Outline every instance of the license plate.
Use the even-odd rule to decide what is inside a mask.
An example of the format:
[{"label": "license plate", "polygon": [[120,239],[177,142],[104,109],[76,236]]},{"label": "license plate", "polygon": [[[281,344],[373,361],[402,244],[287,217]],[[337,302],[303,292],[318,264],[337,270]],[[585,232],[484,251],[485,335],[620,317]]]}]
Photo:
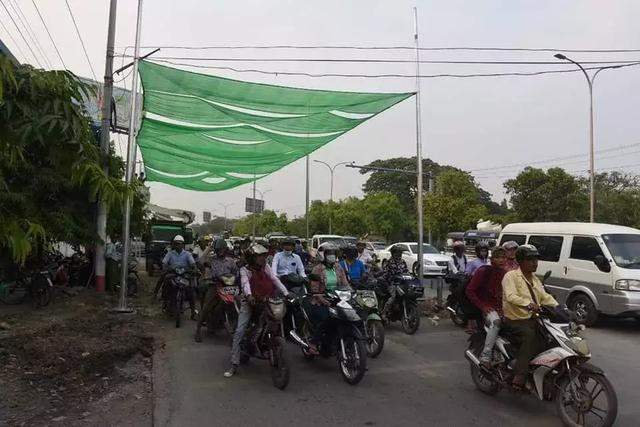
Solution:
[{"label": "license plate", "polygon": [[223,287],[221,290],[223,294],[228,295],[238,295],[239,291],[239,290],[237,287],[233,286],[229,286],[227,287]]}]

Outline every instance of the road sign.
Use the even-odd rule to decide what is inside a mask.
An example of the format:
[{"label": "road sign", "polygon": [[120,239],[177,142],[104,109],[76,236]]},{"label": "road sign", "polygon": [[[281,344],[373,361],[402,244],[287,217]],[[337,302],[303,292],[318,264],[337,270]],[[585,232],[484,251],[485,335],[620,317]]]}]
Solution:
[{"label": "road sign", "polygon": [[210,222],[211,220],[211,212],[207,211],[203,211],[203,222],[206,223]]},{"label": "road sign", "polygon": [[262,213],[264,209],[264,200],[259,199],[247,198],[246,197],[245,204],[245,212],[254,213]]}]

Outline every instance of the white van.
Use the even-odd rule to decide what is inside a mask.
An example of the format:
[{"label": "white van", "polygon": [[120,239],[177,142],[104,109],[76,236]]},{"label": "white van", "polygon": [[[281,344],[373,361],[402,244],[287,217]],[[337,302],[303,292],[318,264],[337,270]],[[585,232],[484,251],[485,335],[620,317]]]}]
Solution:
[{"label": "white van", "polygon": [[565,303],[570,309],[575,310],[580,318],[588,325],[595,324],[599,313],[620,317],[634,317],[640,320],[640,230],[622,226],[594,223],[551,222],[547,223],[517,223],[507,225],[500,234],[499,245],[512,240],[520,244],[532,244],[537,248],[540,254],[537,274],[541,275],[550,270],[552,274],[546,283],[548,289],[561,304]]}]

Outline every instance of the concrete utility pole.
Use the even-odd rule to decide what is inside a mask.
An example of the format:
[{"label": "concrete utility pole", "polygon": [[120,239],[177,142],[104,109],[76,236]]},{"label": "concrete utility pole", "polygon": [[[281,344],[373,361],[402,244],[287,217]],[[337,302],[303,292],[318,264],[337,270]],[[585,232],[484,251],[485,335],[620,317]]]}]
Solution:
[{"label": "concrete utility pole", "polygon": [[414,33],[416,65],[416,92],[415,96],[416,106],[416,137],[417,171],[417,211],[418,233],[418,267],[417,271],[419,279],[422,280],[423,276],[423,268],[424,264],[423,251],[424,234],[423,207],[423,176],[422,153],[421,126],[420,95],[420,79],[419,40],[417,7],[414,7]]},{"label": "concrete utility pole", "polygon": [[[103,94],[101,124],[101,134],[100,147],[103,157],[103,169],[106,175],[108,175],[108,165],[107,158],[109,154],[112,102],[113,84],[113,70],[114,48],[116,25],[116,18],[117,0],[111,0],[110,5],[107,41]],[[95,269],[95,287],[97,292],[105,292],[105,268],[104,243],[106,242],[107,206],[101,198],[98,202],[97,225],[97,233],[101,241],[96,246],[94,263]]]}]

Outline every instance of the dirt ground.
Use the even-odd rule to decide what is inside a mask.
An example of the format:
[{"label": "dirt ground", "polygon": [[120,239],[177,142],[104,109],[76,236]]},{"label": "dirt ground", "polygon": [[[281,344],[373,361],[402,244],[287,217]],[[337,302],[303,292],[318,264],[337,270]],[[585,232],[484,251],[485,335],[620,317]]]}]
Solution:
[{"label": "dirt ground", "polygon": [[139,297],[129,301],[136,310],[135,314],[114,314],[109,309],[116,306],[116,297],[106,294],[99,295],[92,291],[80,288],[76,296],[57,291],[55,301],[46,308],[34,310],[27,303],[17,306],[0,306],[0,425],[31,426],[62,425],[139,426],[152,425],[152,357],[154,350],[162,346],[156,323],[159,313],[145,286]]}]

